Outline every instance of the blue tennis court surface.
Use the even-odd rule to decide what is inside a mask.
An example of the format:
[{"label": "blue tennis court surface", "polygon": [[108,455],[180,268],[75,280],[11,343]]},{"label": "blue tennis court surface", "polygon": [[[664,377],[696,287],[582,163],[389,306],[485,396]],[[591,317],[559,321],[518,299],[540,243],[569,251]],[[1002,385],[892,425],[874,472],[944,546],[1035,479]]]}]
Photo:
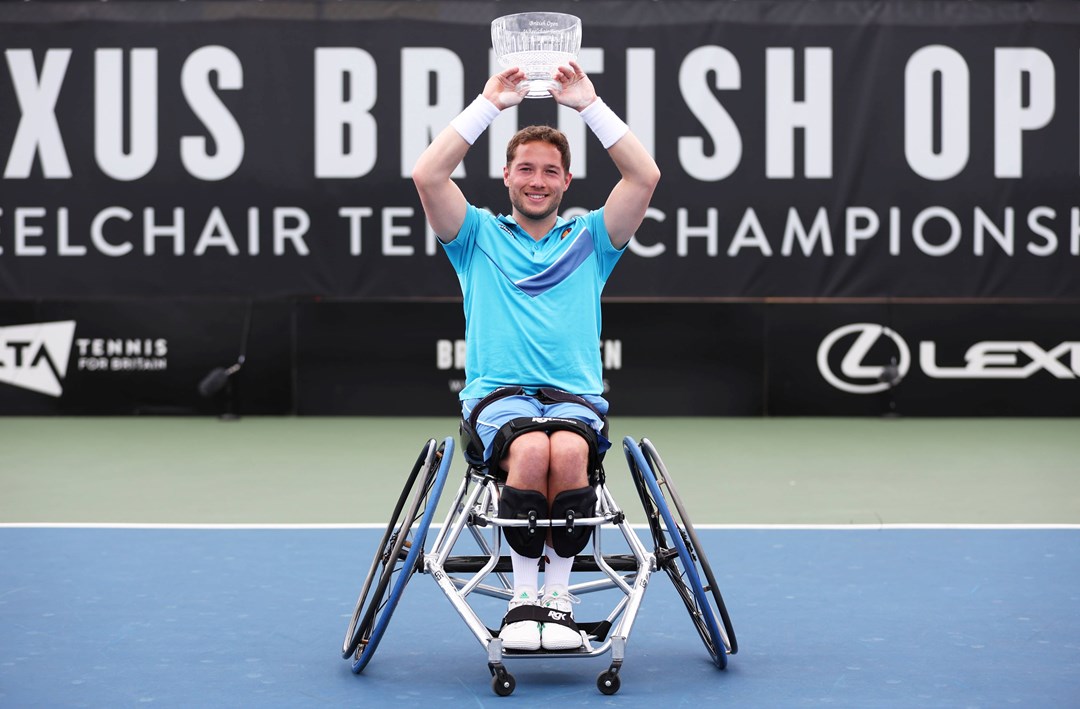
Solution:
[{"label": "blue tennis court surface", "polygon": [[[0,705],[7,707],[228,706],[534,706],[931,707],[1080,707],[1080,529],[705,529],[699,530],[732,615],[741,650],[724,672],[715,669],[664,574],[654,575],[629,642],[620,693],[606,698],[594,686],[609,658],[507,662],[518,683],[513,696],[499,699],[491,691],[486,655],[429,577],[414,575],[370,666],[357,677],[338,654],[345,628],[381,529],[133,529],[0,527]],[[599,594],[586,597],[575,615],[587,621],[611,607]],[[496,601],[481,598],[474,606],[495,625],[502,611]]]}]

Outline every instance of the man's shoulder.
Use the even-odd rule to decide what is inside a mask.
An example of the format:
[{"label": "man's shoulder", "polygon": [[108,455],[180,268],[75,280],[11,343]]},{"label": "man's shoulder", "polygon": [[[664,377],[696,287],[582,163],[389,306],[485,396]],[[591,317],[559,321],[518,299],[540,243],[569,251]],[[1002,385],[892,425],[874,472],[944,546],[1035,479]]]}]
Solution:
[{"label": "man's shoulder", "polygon": [[513,220],[500,214],[497,215],[485,207],[480,207],[470,203],[467,210],[467,217],[466,221],[472,220],[475,227],[481,229],[510,232],[513,225]]},{"label": "man's shoulder", "polygon": [[595,240],[597,244],[610,244],[610,240],[604,219],[604,206],[576,216],[574,220],[588,230]]},{"label": "man's shoulder", "polygon": [[477,206],[471,203],[467,203],[465,217],[461,226],[453,239],[443,243],[443,247],[451,247],[455,250],[470,249],[477,238],[483,235],[499,231],[498,219],[488,210]]},{"label": "man's shoulder", "polygon": [[576,215],[569,220],[572,223],[577,222],[582,224],[595,230],[597,224],[603,226],[603,217],[604,207],[595,209]]}]

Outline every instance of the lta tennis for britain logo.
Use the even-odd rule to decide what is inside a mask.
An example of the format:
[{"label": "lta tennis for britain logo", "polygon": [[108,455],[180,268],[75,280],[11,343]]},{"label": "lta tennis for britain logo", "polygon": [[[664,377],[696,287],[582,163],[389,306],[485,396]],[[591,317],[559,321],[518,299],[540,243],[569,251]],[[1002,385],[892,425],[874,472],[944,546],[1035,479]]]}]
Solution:
[{"label": "lta tennis for britain logo", "polygon": [[75,338],[76,322],[72,320],[0,327],[0,382],[57,398],[63,394],[62,383],[68,372],[70,361],[72,370],[96,376],[100,374],[163,372],[168,369],[168,339],[161,337],[115,337],[103,338],[85,337]]},{"label": "lta tennis for britain logo", "polygon": [[0,327],[0,382],[55,397],[62,396],[61,382],[66,375],[72,349],[76,323],[72,321],[53,322]]}]

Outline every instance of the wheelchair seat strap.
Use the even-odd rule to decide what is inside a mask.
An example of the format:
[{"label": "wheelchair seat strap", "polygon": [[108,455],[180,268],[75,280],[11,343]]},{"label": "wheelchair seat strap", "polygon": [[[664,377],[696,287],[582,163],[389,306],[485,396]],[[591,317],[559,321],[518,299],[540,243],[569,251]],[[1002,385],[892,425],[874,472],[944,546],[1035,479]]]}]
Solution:
[{"label": "wheelchair seat strap", "polygon": [[552,387],[542,387],[537,390],[535,398],[542,403],[546,405],[556,403],[571,403],[583,406],[594,412],[601,421],[606,421],[606,416],[595,406],[583,397],[563,390]]},{"label": "wheelchair seat strap", "polygon": [[475,433],[477,430],[476,426],[481,412],[485,407],[498,400],[506,397],[522,395],[525,393],[524,388],[520,386],[505,386],[498,388],[481,399],[473,409],[468,420],[468,425],[471,432]]},{"label": "wheelchair seat strap", "polygon": [[[462,420],[461,430],[463,445],[467,460],[476,465],[487,465],[491,462],[483,459],[483,448],[477,427],[483,411],[491,404],[501,399],[513,396],[530,396],[546,406],[555,403],[573,403],[584,407],[595,413],[602,423],[600,435],[607,437],[609,423],[605,415],[585,398],[553,387],[540,387],[535,394],[527,394],[524,387],[515,385],[499,387],[481,399],[473,408],[468,418]],[[513,419],[498,430],[491,446],[491,458],[501,460],[501,451],[516,435],[532,430],[550,430],[561,428],[573,430],[581,435],[590,443],[590,471],[598,471],[603,455],[599,451],[596,433],[587,422],[577,419],[526,416]],[[590,484],[599,479],[594,472],[590,472]]]},{"label": "wheelchair seat strap", "polygon": [[[585,398],[554,387],[541,387],[533,397],[545,405],[556,403],[571,403],[583,406],[594,412],[601,421],[606,421],[606,416],[594,405]],[[481,399],[473,409],[468,421],[470,428],[475,431],[479,416],[482,410],[495,401],[512,396],[526,395],[525,389],[520,386],[504,386],[498,388]]]}]

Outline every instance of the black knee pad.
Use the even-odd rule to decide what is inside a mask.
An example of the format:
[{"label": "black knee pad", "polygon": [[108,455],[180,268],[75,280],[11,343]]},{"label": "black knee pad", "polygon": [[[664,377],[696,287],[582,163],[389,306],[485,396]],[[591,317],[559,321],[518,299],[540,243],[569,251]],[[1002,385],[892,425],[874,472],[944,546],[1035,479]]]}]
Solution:
[{"label": "black knee pad", "polygon": [[596,491],[592,486],[582,488],[564,491],[558,494],[553,501],[551,508],[552,529],[551,533],[553,550],[561,557],[572,557],[581,552],[588,545],[594,527],[573,524],[574,519],[594,517],[597,500]]},{"label": "black knee pad", "polygon": [[[505,485],[500,495],[499,518],[506,519],[545,519],[548,505],[545,495],[536,490],[522,490]],[[513,550],[526,557],[539,559],[543,554],[547,533],[547,528],[532,526],[530,527],[504,527],[502,531],[504,537]]]}]

